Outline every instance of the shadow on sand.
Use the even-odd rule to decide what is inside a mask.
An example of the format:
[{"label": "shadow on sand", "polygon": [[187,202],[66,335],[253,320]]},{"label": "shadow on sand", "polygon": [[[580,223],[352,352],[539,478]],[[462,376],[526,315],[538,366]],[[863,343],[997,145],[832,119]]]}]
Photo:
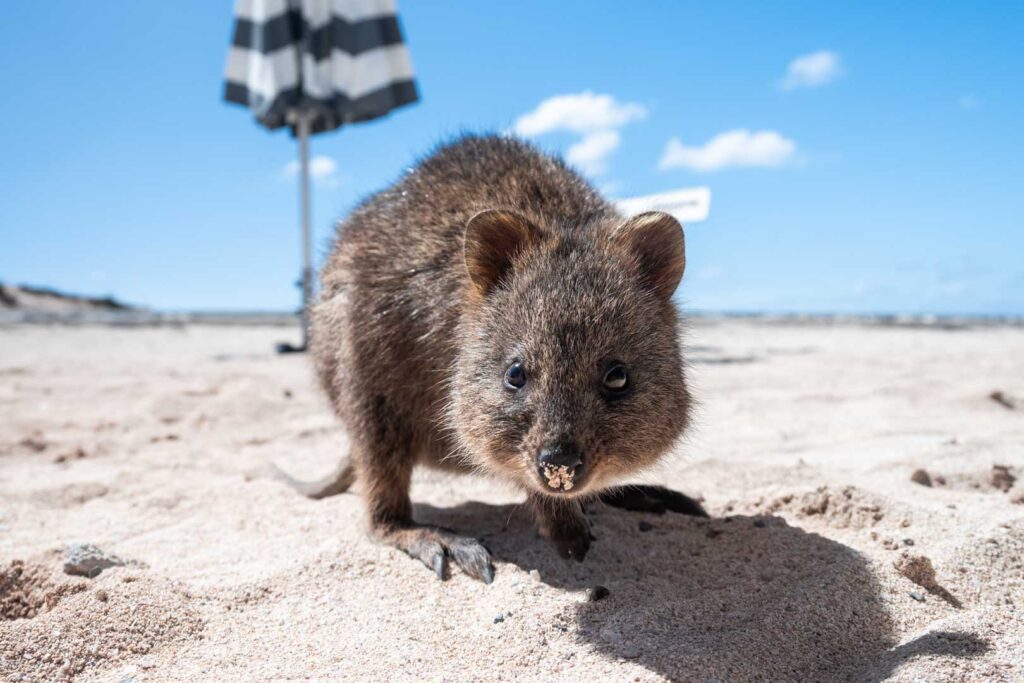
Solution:
[{"label": "shadow on sand", "polygon": [[[483,537],[499,562],[510,562],[528,571],[536,568],[545,583],[564,590],[585,591],[599,584],[608,588],[611,594],[599,602],[580,602],[577,607],[578,638],[592,648],[613,657],[636,661],[652,671],[675,680],[881,680],[907,659],[923,655],[970,657],[986,652],[989,643],[967,633],[933,632],[898,647],[880,588],[862,555],[849,547],[786,524],[781,518],[732,517],[709,520],[673,515],[641,515],[594,504],[590,514],[596,539],[584,564],[560,560],[535,533],[526,511],[514,506],[497,506],[474,502],[448,509],[417,505],[417,519]],[[643,533],[638,529],[641,519],[653,527]]]}]

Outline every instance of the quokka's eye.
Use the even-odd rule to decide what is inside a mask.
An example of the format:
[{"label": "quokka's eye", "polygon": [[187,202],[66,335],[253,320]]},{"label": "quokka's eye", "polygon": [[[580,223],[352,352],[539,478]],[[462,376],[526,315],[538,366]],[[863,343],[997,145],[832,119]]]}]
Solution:
[{"label": "quokka's eye", "polygon": [[522,363],[517,361],[507,368],[504,378],[504,383],[507,388],[514,390],[519,390],[527,383],[527,376]]},{"label": "quokka's eye", "polygon": [[620,364],[614,364],[606,373],[603,380],[603,387],[609,394],[620,394],[628,389],[629,385],[629,379],[627,371],[624,365]]}]

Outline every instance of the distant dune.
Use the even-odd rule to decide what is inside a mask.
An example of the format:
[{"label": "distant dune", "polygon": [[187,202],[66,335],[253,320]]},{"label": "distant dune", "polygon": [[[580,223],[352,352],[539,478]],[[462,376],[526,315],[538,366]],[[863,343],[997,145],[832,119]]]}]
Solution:
[{"label": "distant dune", "polygon": [[0,283],[0,309],[8,310],[33,311],[53,313],[85,311],[91,310],[112,311],[129,311],[138,309],[109,297],[98,298],[64,293],[51,288],[22,285],[7,285]]}]

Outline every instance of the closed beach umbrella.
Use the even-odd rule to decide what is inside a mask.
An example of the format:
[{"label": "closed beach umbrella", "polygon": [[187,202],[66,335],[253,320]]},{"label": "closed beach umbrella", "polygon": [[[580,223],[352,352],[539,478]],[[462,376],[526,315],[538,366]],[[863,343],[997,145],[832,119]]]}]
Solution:
[{"label": "closed beach umbrella", "polygon": [[237,0],[235,7],[235,29],[227,61],[225,100],[249,107],[259,123],[269,129],[288,127],[299,142],[303,269],[301,279],[303,294],[303,350],[308,344],[308,311],[312,290],[312,252],[310,231],[308,138],[312,134],[330,131],[349,123],[372,120],[419,99],[411,64],[398,22],[394,0]]}]

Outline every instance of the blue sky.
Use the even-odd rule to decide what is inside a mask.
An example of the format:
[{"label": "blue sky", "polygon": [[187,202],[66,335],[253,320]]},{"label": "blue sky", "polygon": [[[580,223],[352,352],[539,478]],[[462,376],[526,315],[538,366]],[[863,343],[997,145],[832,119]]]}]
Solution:
[{"label": "blue sky", "polygon": [[[611,195],[620,197],[706,184],[714,192],[710,219],[687,228],[688,270],[679,296],[688,308],[710,310],[905,312],[1024,314],[1024,3],[783,3],[406,2],[399,7],[424,100],[385,119],[314,138],[313,153],[324,158],[314,204],[315,239],[322,256],[333,224],[361,197],[385,185],[432,145],[459,130],[508,130],[534,112],[532,135],[545,148],[572,154]],[[223,68],[231,29],[231,3],[197,0],[166,3],[108,0],[100,4],[68,1],[9,3],[0,50],[0,93],[4,114],[0,135],[0,281],[45,284],[83,293],[106,294],[162,309],[287,309],[295,306],[299,249],[296,182],[285,170],[297,150],[288,135],[259,129],[245,109],[221,102]]]}]

